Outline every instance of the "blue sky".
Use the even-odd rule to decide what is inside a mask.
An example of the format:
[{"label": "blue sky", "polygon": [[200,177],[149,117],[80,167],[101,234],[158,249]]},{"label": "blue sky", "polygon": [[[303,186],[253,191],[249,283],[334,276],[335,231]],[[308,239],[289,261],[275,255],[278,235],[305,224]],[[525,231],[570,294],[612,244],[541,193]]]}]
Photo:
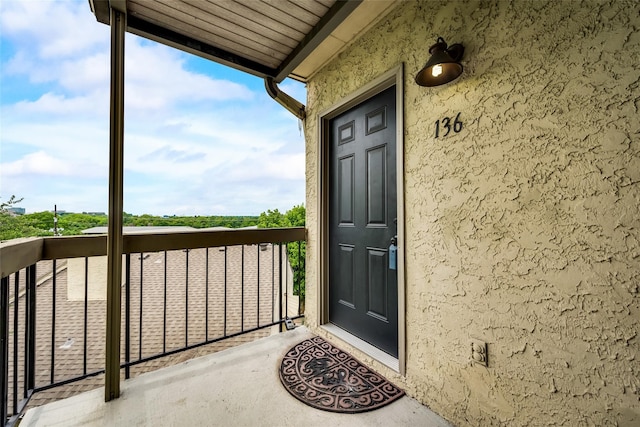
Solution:
[{"label": "blue sky", "polygon": [[[268,96],[260,79],[127,33],[125,49],[125,158],[124,211],[135,214],[210,215],[258,214],[268,209],[286,210],[304,202],[304,141],[298,120]],[[109,27],[96,21],[86,0],[34,1],[1,0],[0,8],[0,200],[5,201],[14,194],[25,199],[20,205],[30,212],[57,209],[75,212],[108,210],[109,106]],[[298,82],[287,80],[279,86],[286,92],[304,102],[306,89]]]}]

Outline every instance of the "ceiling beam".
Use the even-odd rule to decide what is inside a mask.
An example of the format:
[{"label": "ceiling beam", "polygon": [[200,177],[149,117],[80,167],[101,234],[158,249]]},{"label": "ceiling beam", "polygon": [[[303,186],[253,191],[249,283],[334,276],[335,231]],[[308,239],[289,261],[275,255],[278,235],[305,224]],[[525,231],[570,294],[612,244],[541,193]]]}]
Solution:
[{"label": "ceiling beam", "polygon": [[348,17],[360,4],[364,0],[338,0],[327,12],[316,25],[304,38],[300,43],[283,62],[278,69],[274,79],[277,84],[290,75],[297,66],[301,63]]}]

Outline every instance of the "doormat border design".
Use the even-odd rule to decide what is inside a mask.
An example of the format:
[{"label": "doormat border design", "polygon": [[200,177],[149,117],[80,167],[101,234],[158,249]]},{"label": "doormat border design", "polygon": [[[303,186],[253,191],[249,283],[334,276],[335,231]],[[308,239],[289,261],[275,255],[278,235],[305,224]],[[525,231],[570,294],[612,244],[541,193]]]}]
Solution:
[{"label": "doormat border design", "polygon": [[282,359],[280,370],[280,380],[289,393],[302,402],[317,409],[343,413],[359,413],[374,410],[386,405],[402,397],[405,393],[380,375],[372,371],[348,354],[319,337],[314,337],[303,341],[291,348]]}]

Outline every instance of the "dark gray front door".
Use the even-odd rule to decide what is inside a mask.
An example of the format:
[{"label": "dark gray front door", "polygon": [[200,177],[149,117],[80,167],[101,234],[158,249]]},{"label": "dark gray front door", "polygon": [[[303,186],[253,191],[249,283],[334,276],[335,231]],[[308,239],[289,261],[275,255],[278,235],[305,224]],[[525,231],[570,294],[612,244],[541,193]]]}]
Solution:
[{"label": "dark gray front door", "polygon": [[396,118],[395,85],[330,121],[330,163],[329,264],[329,321],[395,357],[398,355],[398,311],[397,272],[389,262],[394,258],[390,246],[396,234]]}]

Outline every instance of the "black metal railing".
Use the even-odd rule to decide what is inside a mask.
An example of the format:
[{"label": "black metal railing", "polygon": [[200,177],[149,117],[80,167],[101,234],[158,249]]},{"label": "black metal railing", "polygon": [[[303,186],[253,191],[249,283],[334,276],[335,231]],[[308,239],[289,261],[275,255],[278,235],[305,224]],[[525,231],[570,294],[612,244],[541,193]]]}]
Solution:
[{"label": "black metal railing", "polygon": [[[260,245],[244,245],[147,253],[127,254],[125,258],[124,321],[124,360],[125,378],[129,378],[131,367],[181,352],[194,349],[223,340],[278,325],[287,317],[300,317],[296,307],[287,313],[292,297],[298,307],[298,298],[291,295],[292,286],[284,286],[292,276],[286,257],[287,245],[264,243]],[[163,280],[149,280],[162,274]]]},{"label": "black metal railing", "polygon": [[[11,277],[5,277],[1,278],[0,301],[0,366],[2,370],[0,377],[0,400],[3,404],[0,413],[5,420],[9,411],[8,405],[11,404],[11,413],[18,413],[23,410],[34,389],[35,379],[35,270],[35,266],[30,266],[23,270],[23,275],[18,272]],[[24,317],[23,328],[16,327],[20,321],[21,313]],[[19,300],[23,301],[22,310],[20,310]],[[12,378],[11,384],[8,378]]]},{"label": "black metal railing", "polygon": [[[247,339],[247,334],[268,333],[267,328],[276,327],[281,330],[286,318],[302,317],[299,284],[293,282],[303,276],[304,263],[298,262],[293,270],[289,261],[290,245],[303,245],[305,233],[304,228],[276,229],[124,236],[125,253],[123,274],[121,367],[126,378],[210,351],[230,338]],[[86,382],[86,389],[102,386],[105,361],[106,313],[106,264],[104,236],[30,239],[24,242],[3,243],[0,247],[0,260],[2,275],[0,292],[0,418],[12,426],[26,407],[54,398],[59,388]]]}]

